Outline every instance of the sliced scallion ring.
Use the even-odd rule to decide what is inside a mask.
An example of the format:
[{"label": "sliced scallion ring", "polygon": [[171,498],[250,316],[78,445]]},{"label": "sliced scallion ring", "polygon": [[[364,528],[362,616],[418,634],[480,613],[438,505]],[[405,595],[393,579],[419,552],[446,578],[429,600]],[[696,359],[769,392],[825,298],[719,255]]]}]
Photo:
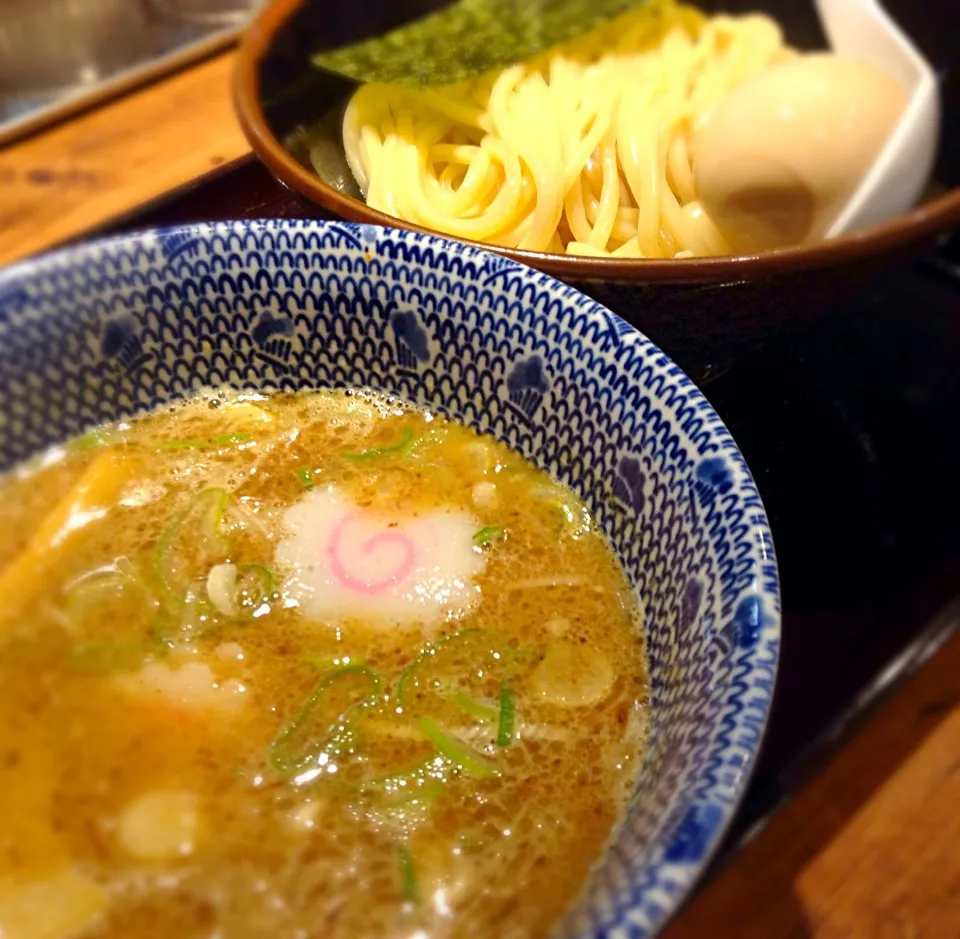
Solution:
[{"label": "sliced scallion ring", "polygon": [[494,525],[490,525],[482,528],[474,534],[473,539],[474,544],[478,547],[485,547],[496,541],[503,539],[506,534],[505,530],[502,526]]},{"label": "sliced scallion ring", "polygon": [[507,684],[502,684],[501,689],[499,718],[498,722],[497,741],[498,746],[503,747],[509,746],[513,739],[516,714],[516,706],[514,694]]},{"label": "sliced scallion ring", "polygon": [[424,717],[417,721],[421,731],[434,746],[439,754],[463,771],[481,778],[492,778],[499,775],[499,770],[491,764],[480,754],[454,737],[446,733],[432,718]]},{"label": "sliced scallion ring", "polygon": [[[382,685],[379,676],[365,665],[349,665],[329,673],[321,679],[299,713],[278,735],[271,746],[270,761],[276,770],[285,774],[297,773],[327,761],[320,759],[325,754],[329,755],[329,748],[336,745],[338,737],[347,731],[356,715],[376,703],[380,696]],[[343,707],[337,707],[320,719],[321,726],[311,732],[310,726],[317,710],[336,686],[350,680],[357,681],[360,688]]]},{"label": "sliced scallion ring", "polygon": [[184,556],[188,550],[199,550],[205,563],[196,562],[196,573],[209,568],[209,560],[224,558],[229,552],[229,541],[223,533],[222,529],[229,498],[228,490],[221,488],[208,488],[195,495],[186,506],[172,516],[157,543],[155,554],[155,567],[158,579],[166,599],[182,605],[185,601],[187,592],[196,576],[188,572],[189,565]]},{"label": "sliced scallion ring", "polygon": [[398,851],[400,873],[401,889],[404,899],[410,903],[418,902],[419,895],[416,871],[412,855],[406,846],[399,846]]},{"label": "sliced scallion ring", "polygon": [[306,466],[300,466],[295,469],[295,475],[305,490],[313,489],[315,484],[313,476],[313,470]]},{"label": "sliced scallion ring", "polygon": [[412,429],[404,426],[400,441],[393,445],[356,452],[348,452],[340,454],[343,458],[354,462],[369,460],[391,455],[401,455],[409,449],[414,440],[414,435]]}]

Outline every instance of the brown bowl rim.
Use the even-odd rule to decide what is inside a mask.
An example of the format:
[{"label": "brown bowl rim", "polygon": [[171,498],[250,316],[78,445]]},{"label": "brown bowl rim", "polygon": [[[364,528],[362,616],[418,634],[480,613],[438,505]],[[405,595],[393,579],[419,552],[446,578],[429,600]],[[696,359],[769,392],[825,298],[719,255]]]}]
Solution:
[{"label": "brown bowl rim", "polygon": [[[804,246],[745,255],[680,259],[630,259],[581,257],[498,247],[465,239],[457,239],[498,253],[568,281],[644,284],[665,283],[726,283],[826,267],[886,253],[933,236],[960,223],[960,186],[899,217],[831,240]],[[280,181],[304,197],[347,220],[444,236],[443,234],[382,213],[332,187],[299,164],[270,130],[260,99],[259,62],[288,18],[307,0],[270,0],[259,12],[240,39],[234,78],[234,101],[240,125],[255,154]]]}]

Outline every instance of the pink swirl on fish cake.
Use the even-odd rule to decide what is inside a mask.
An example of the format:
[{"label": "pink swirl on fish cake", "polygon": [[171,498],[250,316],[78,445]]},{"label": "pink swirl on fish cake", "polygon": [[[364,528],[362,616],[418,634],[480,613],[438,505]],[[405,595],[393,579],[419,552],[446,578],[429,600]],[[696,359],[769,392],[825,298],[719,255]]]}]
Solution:
[{"label": "pink swirl on fish cake", "polygon": [[349,573],[341,555],[341,542],[345,529],[358,519],[360,513],[354,512],[345,515],[335,523],[326,547],[326,553],[330,563],[330,570],[334,577],[342,586],[368,596],[375,596],[406,580],[414,570],[416,558],[416,549],[411,537],[400,532],[385,531],[371,537],[360,544],[360,551],[365,554],[371,554],[384,545],[398,545],[403,553],[394,571],[378,580],[366,581]]}]

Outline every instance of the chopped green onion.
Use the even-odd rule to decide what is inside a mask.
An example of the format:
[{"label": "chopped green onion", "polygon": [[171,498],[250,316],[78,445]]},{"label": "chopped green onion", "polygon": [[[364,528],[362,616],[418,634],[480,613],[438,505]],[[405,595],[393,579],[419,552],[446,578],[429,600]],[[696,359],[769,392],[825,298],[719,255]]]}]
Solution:
[{"label": "chopped green onion", "polygon": [[103,626],[126,621],[134,614],[153,611],[158,605],[156,599],[131,566],[130,568],[104,570],[84,577],[70,588],[64,597],[63,610],[67,623],[74,634],[81,636],[93,629],[102,631]]},{"label": "chopped green onion", "polygon": [[198,439],[169,440],[161,442],[160,447],[167,449],[196,449],[200,450],[216,448],[229,444],[250,442],[254,440],[254,436],[246,432],[220,435],[206,440]]},{"label": "chopped green onion", "polygon": [[100,607],[105,602],[122,597],[125,592],[133,588],[143,589],[134,575],[118,570],[109,570],[86,577],[72,586],[66,595],[64,605],[66,614],[72,621],[82,619],[85,612],[92,607]]},{"label": "chopped green onion", "polygon": [[399,846],[398,851],[402,894],[406,901],[412,903],[418,902],[418,887],[414,862],[409,850],[404,846]]},{"label": "chopped green onion", "polygon": [[397,686],[397,699],[400,706],[406,706],[410,696],[410,683],[415,681],[416,672],[419,667],[434,657],[440,649],[452,642],[457,641],[469,636],[481,636],[484,631],[477,628],[468,628],[446,636],[434,643],[428,644],[417,658],[402,671]]},{"label": "chopped green onion", "polygon": [[296,467],[295,474],[305,491],[313,488],[315,484],[313,478],[313,471],[309,468],[305,466]]},{"label": "chopped green onion", "polygon": [[[444,792],[444,784],[437,779],[429,778],[413,789],[402,788],[396,793],[378,792],[376,801],[368,801],[367,809],[371,817],[378,817],[396,824],[409,826],[414,816],[428,814],[433,805]],[[377,789],[367,787],[360,790],[368,797]],[[437,760],[435,754],[432,759]]]},{"label": "chopped green onion", "polygon": [[183,643],[204,637],[216,637],[222,634],[226,625],[224,621],[216,617],[216,609],[209,601],[191,594],[185,599],[177,600],[175,605],[169,604],[161,609],[160,613],[148,626],[147,635],[154,654],[165,655],[174,650]]},{"label": "chopped green onion", "polygon": [[488,706],[478,701],[461,691],[457,690],[450,695],[450,699],[466,714],[481,721],[490,722],[498,719],[498,711],[494,708]]},{"label": "chopped green onion", "polygon": [[316,653],[307,653],[302,656],[302,660],[307,664],[325,671],[328,671],[351,665],[365,665],[365,660],[363,657],[350,655],[327,656]]},{"label": "chopped green onion", "polygon": [[502,539],[505,535],[505,530],[502,526],[493,525],[482,528],[474,534],[473,539],[474,544],[479,547],[483,547],[488,545],[497,540]]},{"label": "chopped green onion", "polygon": [[119,436],[116,431],[109,430],[102,428],[98,428],[72,441],[69,445],[69,449],[75,452],[82,452],[112,443]]},{"label": "chopped green onion", "polygon": [[376,793],[383,796],[400,794],[400,798],[396,800],[396,804],[405,804],[415,800],[433,801],[443,789],[444,783],[442,772],[437,769],[435,755],[431,754],[428,760],[420,762],[405,770],[359,781],[358,788],[365,793]]},{"label": "chopped green onion", "polygon": [[[177,542],[183,535],[191,547],[198,542],[202,543],[208,555],[212,557],[225,557],[229,551],[229,541],[221,532],[229,497],[227,490],[220,488],[209,488],[200,492],[181,510],[173,516],[158,540],[155,553],[155,565],[158,578],[167,598],[182,604],[192,578],[186,576],[178,564]],[[195,515],[201,516],[201,523],[196,531],[185,531],[185,524]]]},{"label": "chopped green onion", "polygon": [[275,576],[270,569],[260,564],[244,564],[238,566],[237,591],[240,609],[250,616],[272,597],[275,591]]},{"label": "chopped green onion", "polygon": [[491,778],[499,775],[499,771],[474,750],[443,731],[432,718],[425,717],[418,720],[418,725],[423,733],[441,755],[464,771],[482,778]]},{"label": "chopped green onion", "polygon": [[143,644],[136,640],[92,642],[79,645],[74,653],[74,664],[83,670],[94,671],[131,670],[137,668],[143,660],[144,650]]},{"label": "chopped green onion", "polygon": [[513,739],[516,713],[515,699],[512,690],[504,683],[501,687],[500,708],[497,737],[497,744],[501,747],[509,746]]},{"label": "chopped green onion", "polygon": [[401,439],[397,444],[385,447],[370,449],[358,452],[349,452],[340,454],[344,458],[353,461],[362,461],[394,454],[402,454],[409,448],[414,439],[413,430],[408,427],[404,427]]},{"label": "chopped green onion", "polygon": [[[324,676],[309,697],[300,713],[282,730],[271,745],[270,760],[274,768],[283,773],[296,773],[319,761],[319,757],[345,732],[354,712],[371,706],[379,699],[381,692],[381,679],[368,667],[361,665],[348,665]],[[306,740],[298,749],[297,738],[302,730],[309,722],[315,708],[334,683],[351,676],[360,676],[370,685],[370,691],[362,697],[357,698],[335,715],[325,728],[321,729],[320,740]]]},{"label": "chopped green onion", "polygon": [[169,621],[161,617],[151,621],[148,627],[147,634],[148,643],[155,655],[166,656],[176,645],[176,631],[169,626]]},{"label": "chopped green onion", "polygon": [[273,573],[263,565],[257,564],[235,565],[227,563],[214,565],[207,577],[207,597],[216,609],[222,614],[236,618],[250,618],[270,599],[274,592],[275,581]]},{"label": "chopped green onion", "polygon": [[552,480],[548,483],[535,485],[532,491],[534,496],[538,497],[552,507],[557,514],[561,529],[567,534],[575,538],[580,538],[591,530],[592,522],[588,511],[579,498],[571,491],[558,482]]}]

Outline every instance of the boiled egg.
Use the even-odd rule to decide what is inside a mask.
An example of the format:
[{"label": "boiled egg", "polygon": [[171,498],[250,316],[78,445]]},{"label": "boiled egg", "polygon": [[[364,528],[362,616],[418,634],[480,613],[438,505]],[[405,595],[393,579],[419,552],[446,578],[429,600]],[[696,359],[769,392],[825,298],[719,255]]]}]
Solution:
[{"label": "boiled egg", "polygon": [[871,167],[904,110],[908,95],[894,79],[868,63],[834,54],[799,55],[765,71],[734,89],[703,120],[692,138],[694,185],[698,201],[737,253],[785,247],[822,238]]}]

